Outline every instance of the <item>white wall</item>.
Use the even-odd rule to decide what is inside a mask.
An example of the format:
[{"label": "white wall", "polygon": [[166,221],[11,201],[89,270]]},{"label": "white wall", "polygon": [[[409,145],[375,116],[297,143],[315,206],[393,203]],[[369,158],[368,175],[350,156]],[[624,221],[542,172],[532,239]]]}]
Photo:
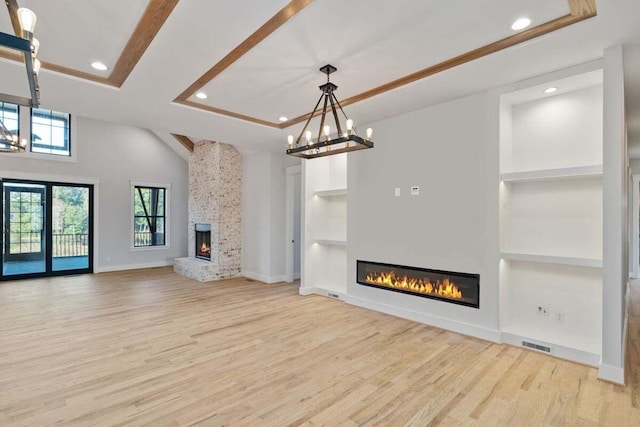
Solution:
[{"label": "white wall", "polygon": [[595,86],[513,106],[512,117],[512,170],[519,171],[560,168],[602,164],[602,93],[602,86]]},{"label": "white wall", "polygon": [[[249,277],[259,276],[266,277],[270,274],[270,241],[271,237],[270,210],[270,153],[254,153],[243,156],[242,199],[243,212],[242,225],[242,275]],[[254,277],[259,280],[263,278]]]},{"label": "white wall", "polygon": [[[93,270],[98,271],[165,265],[170,265],[175,257],[187,256],[186,224],[187,220],[187,163],[155,136],[147,130],[81,117],[74,116],[72,120],[76,127],[75,138],[70,142],[78,147],[77,162],[32,159],[16,154],[0,156],[0,176],[8,178],[12,177],[41,180],[61,180],[66,182],[97,181],[95,196],[97,223],[94,248],[98,255]],[[171,183],[170,230],[170,247],[150,250],[131,250],[131,230],[130,180]]]},{"label": "white wall", "polygon": [[[496,117],[488,118],[486,96],[482,94],[456,100],[401,116],[374,123],[376,145],[374,149],[349,154],[348,181],[348,264],[347,293],[359,305],[385,307],[387,311],[402,310],[401,316],[411,312],[416,316],[429,315],[432,323],[491,339],[498,339],[498,314],[497,251],[490,257],[497,236],[498,142],[486,128]],[[362,286],[356,283],[356,260],[362,260],[480,274],[480,310]],[[420,196],[408,195],[411,186],[420,186]],[[401,197],[394,197],[395,187],[401,188]]]},{"label": "white wall", "polygon": [[296,159],[292,159],[283,154],[268,152],[247,153],[243,158],[243,183],[242,258],[242,274],[247,277],[271,283],[285,280],[285,223],[286,167],[300,163]]}]

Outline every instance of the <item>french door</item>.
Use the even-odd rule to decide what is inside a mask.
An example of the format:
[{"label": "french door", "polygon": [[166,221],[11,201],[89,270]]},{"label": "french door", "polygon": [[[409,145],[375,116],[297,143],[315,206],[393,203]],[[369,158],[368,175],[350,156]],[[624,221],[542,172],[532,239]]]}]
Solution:
[{"label": "french door", "polygon": [[2,258],[2,267],[0,271],[0,280],[5,280],[93,272],[93,185],[27,181],[2,179],[2,231],[1,236]]}]

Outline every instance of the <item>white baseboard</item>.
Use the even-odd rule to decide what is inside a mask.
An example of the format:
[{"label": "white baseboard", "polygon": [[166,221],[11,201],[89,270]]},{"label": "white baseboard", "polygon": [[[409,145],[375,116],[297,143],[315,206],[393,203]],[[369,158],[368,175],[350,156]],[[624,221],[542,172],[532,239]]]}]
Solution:
[{"label": "white baseboard", "polygon": [[501,342],[501,334],[499,330],[494,330],[456,321],[396,307],[365,299],[347,295],[345,301],[350,304],[399,317],[411,320],[466,335],[497,343]]},{"label": "white baseboard", "polygon": [[101,266],[94,269],[94,273],[99,273],[119,271],[131,270],[171,266],[173,265],[173,260],[167,260],[165,261],[160,261],[147,263],[133,264],[121,265],[105,266]]},{"label": "white baseboard", "polygon": [[618,384],[623,385],[625,384],[625,375],[624,368],[607,365],[603,364],[599,364],[598,369],[599,367],[598,377],[599,379]]},{"label": "white baseboard", "polygon": [[[548,354],[555,357],[572,361],[595,367],[599,367],[600,355],[586,351],[560,345],[508,332],[502,332],[502,342],[505,343],[522,348],[522,340],[552,348],[550,353],[539,352],[542,354]],[[536,351],[529,349],[527,350]]]},{"label": "white baseboard", "polygon": [[286,281],[286,277],[284,275],[276,276],[269,276],[265,275],[244,270],[242,270],[241,275],[244,277],[266,283],[270,284],[275,283]]},{"label": "white baseboard", "polygon": [[347,297],[345,294],[316,287],[309,287],[305,288],[301,287],[299,289],[299,294],[304,296],[311,295],[317,295],[341,300],[346,302]]}]

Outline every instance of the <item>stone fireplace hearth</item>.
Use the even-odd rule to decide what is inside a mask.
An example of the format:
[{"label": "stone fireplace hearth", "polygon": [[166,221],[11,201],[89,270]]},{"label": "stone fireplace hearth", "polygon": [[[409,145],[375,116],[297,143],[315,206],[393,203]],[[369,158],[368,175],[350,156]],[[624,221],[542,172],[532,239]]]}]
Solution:
[{"label": "stone fireplace hearth", "polygon": [[[241,272],[241,232],[242,164],[242,156],[233,146],[209,141],[201,141],[194,144],[194,149],[189,161],[189,189],[188,258],[178,258],[174,260],[174,270],[178,273],[203,282],[238,277]],[[208,260],[196,251],[196,226],[208,225],[210,244]]]}]

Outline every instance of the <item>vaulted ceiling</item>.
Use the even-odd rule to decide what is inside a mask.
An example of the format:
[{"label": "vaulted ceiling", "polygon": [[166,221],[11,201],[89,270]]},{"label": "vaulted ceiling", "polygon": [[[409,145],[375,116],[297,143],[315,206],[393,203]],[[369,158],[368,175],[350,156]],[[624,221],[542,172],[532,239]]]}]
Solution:
[{"label": "vaulted ceiling", "polygon": [[[230,143],[244,150],[282,150],[287,133],[295,133],[319,96],[318,86],[325,81],[318,68],[328,62],[339,69],[331,78],[339,87],[337,95],[357,124],[364,124],[454,98],[602,57],[603,48],[639,37],[640,2],[634,0],[490,0],[224,0],[19,0],[20,5],[31,8],[39,15],[35,34],[42,44],[39,56],[43,63],[40,79],[42,107],[138,126],[167,134],[171,133]],[[11,53],[0,50],[0,92],[24,96],[29,93],[23,68]],[[534,22],[528,30],[513,32],[511,22],[522,16],[529,16]],[[8,14],[0,9],[0,31],[13,33]],[[99,72],[89,65],[98,60],[110,68]],[[207,93],[207,99],[195,98],[197,92]],[[279,116],[289,117],[289,122],[279,123]]]}]

